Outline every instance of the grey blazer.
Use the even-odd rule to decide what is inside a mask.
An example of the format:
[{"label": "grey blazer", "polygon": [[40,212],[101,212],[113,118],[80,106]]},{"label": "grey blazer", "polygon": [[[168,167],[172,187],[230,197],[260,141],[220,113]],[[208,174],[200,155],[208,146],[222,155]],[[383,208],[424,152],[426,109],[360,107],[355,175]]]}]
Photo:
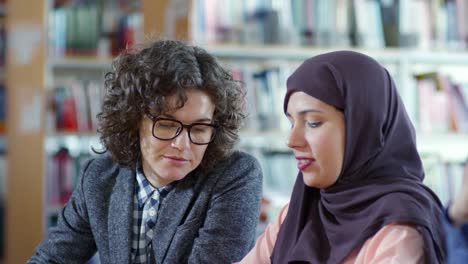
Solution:
[{"label": "grey blazer", "polygon": [[[253,246],[259,216],[262,182],[262,174],[258,162],[250,155],[240,152],[235,152],[208,175],[203,175],[196,170],[181,180],[162,202],[153,240],[154,254],[157,263],[230,263],[241,260]],[[108,156],[89,160],[84,167],[80,180],[71,198],[60,214],[57,227],[51,229],[48,237],[39,244],[34,255],[27,263],[84,263],[98,250],[102,264],[131,263],[131,253],[134,191],[136,179],[133,172],[116,164]]]}]

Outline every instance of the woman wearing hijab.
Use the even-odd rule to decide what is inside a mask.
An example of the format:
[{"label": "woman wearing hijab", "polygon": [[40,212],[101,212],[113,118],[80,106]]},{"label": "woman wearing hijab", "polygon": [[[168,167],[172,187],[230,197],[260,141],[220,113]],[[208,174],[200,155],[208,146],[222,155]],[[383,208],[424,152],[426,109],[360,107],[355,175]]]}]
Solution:
[{"label": "woman wearing hijab", "polygon": [[264,234],[259,237],[255,247],[240,263],[442,263],[445,256],[443,233],[439,216],[443,208],[436,195],[422,183],[424,176],[421,160],[416,148],[415,132],[391,77],[385,68],[368,56],[353,51],[335,51],[307,59],[287,80],[287,90],[284,102],[284,112],[292,124],[287,144],[294,152],[299,172],[289,204],[284,207],[276,221],[268,226]]}]

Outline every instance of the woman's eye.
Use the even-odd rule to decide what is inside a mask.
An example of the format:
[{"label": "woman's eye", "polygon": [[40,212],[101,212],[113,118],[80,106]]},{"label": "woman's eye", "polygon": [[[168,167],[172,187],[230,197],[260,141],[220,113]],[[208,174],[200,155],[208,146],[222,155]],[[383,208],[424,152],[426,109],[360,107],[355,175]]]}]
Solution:
[{"label": "woman's eye", "polygon": [[322,122],[307,122],[307,126],[311,128],[316,128],[321,126],[322,124]]}]

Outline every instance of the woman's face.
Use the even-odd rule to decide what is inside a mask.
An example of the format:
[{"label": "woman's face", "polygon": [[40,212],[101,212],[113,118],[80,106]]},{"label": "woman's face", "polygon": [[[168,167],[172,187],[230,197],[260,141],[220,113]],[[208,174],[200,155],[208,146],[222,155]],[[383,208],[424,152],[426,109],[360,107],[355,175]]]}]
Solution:
[{"label": "woman's face", "polygon": [[[181,180],[198,166],[202,160],[208,145],[197,145],[192,143],[189,138],[187,128],[183,129],[179,136],[171,140],[161,140],[154,137],[152,133],[153,122],[149,117],[145,116],[140,124],[140,146],[142,154],[142,165],[146,178],[150,181],[153,186],[158,187],[164,186],[174,181]],[[190,89],[187,93],[188,100],[183,107],[174,111],[165,113],[158,117],[175,119],[187,125],[194,123],[204,123],[208,124],[213,123],[213,116],[215,107],[209,96],[204,92],[194,89]],[[176,97],[169,97],[169,104],[175,105]]]},{"label": "woman's face", "polygon": [[304,183],[308,186],[318,188],[326,188],[334,184],[337,180],[339,176],[343,165],[345,146],[345,125],[343,113],[334,107],[323,102],[303,92],[295,92],[290,97],[287,109],[287,116],[291,123],[292,127],[287,141],[288,147],[292,149],[296,158],[298,169],[302,172]]}]

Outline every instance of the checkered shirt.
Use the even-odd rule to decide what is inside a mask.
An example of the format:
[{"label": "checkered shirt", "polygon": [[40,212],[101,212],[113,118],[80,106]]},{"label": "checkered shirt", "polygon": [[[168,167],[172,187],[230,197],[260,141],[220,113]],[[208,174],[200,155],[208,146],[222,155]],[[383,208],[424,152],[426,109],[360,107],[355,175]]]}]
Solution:
[{"label": "checkered shirt", "polygon": [[151,263],[150,258],[152,255],[152,239],[154,235],[154,227],[157,220],[159,204],[166,195],[173,189],[175,182],[160,188],[153,187],[144,175],[142,169],[138,168],[136,172],[136,177],[137,183],[135,188],[134,203],[133,218],[134,222],[133,227],[133,235],[131,252],[132,256],[132,263]]}]

